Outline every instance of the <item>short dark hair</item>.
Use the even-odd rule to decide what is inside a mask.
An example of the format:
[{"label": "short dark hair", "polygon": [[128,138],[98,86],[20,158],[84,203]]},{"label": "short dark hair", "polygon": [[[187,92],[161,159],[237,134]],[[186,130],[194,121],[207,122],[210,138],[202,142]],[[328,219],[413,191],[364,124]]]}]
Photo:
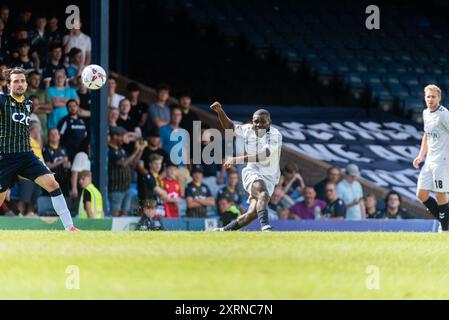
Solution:
[{"label": "short dark hair", "polygon": [[26,46],[31,47],[31,46],[28,40],[20,40],[17,45],[17,48],[21,48]]},{"label": "short dark hair", "polygon": [[37,76],[41,77],[40,73],[38,71],[34,70],[28,73],[28,77],[30,77],[34,75],[39,75]]},{"label": "short dark hair", "polygon": [[182,112],[182,109],[179,105],[175,104],[171,106],[170,107],[170,111],[172,114],[174,110],[178,110]]},{"label": "short dark hair", "polygon": [[118,82],[118,78],[112,75],[109,75],[108,80],[115,80],[113,81]]},{"label": "short dark hair", "polygon": [[35,98],[40,99],[39,96],[35,95],[30,95],[29,98],[30,100],[37,99]]},{"label": "short dark hair", "polygon": [[82,50],[76,47],[72,47],[68,54],[69,59],[70,58],[72,58],[76,55],[82,52]]},{"label": "short dark hair", "polygon": [[162,83],[158,85],[157,88],[157,92],[159,92],[163,90],[165,90],[170,91],[170,87],[166,84],[164,83]]},{"label": "short dark hair", "polygon": [[50,46],[50,52],[54,50],[59,48],[62,49],[63,47],[61,43],[59,42],[53,42]]},{"label": "short dark hair", "polygon": [[140,89],[139,85],[135,82],[131,82],[127,84],[126,88],[127,92],[141,91],[140,90]]},{"label": "short dark hair", "polygon": [[69,99],[66,104],[68,108],[69,104],[74,103],[76,103],[77,107],[78,105],[78,104],[76,100],[74,99]]}]

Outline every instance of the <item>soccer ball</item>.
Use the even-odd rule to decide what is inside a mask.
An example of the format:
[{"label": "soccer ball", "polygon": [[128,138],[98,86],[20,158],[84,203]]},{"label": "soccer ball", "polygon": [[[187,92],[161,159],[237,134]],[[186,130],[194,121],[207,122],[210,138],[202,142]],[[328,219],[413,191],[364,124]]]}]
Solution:
[{"label": "soccer ball", "polygon": [[81,77],[83,84],[89,89],[93,90],[97,90],[101,88],[106,82],[107,78],[105,70],[100,66],[91,64],[93,65],[91,65],[87,66],[83,69]]}]

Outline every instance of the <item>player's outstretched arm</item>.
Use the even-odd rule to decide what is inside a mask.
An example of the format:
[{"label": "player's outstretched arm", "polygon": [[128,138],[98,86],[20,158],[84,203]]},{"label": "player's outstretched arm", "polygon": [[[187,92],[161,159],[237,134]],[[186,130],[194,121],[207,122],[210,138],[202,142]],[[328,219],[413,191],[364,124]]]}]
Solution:
[{"label": "player's outstretched arm", "polygon": [[210,107],[211,109],[217,113],[220,123],[224,129],[234,129],[234,125],[232,121],[226,114],[222,108],[222,105],[218,102],[214,102]]},{"label": "player's outstretched arm", "polygon": [[253,155],[246,154],[246,155],[235,157],[230,157],[230,158],[226,160],[224,164],[225,168],[228,168],[236,164],[256,163],[264,161],[271,155],[269,148],[262,150],[260,153]]},{"label": "player's outstretched arm", "polygon": [[423,161],[424,158],[427,153],[428,149],[428,140],[427,135],[428,134],[424,133],[422,140],[420,151],[417,158],[415,158],[413,162],[413,166],[417,169],[419,168],[419,164]]}]

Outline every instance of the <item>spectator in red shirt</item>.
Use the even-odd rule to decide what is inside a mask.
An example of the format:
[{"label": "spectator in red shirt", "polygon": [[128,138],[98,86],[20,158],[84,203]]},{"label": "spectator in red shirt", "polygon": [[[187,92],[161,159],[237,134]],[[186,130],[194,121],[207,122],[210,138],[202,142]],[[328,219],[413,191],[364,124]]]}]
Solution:
[{"label": "spectator in red shirt", "polygon": [[[166,178],[162,179],[162,183],[163,187],[167,192],[170,199],[181,199],[181,192],[180,185],[179,181],[175,178],[176,168],[175,164],[170,163],[167,167],[166,174]],[[165,212],[167,218],[179,218],[179,209],[178,202],[170,202],[164,201],[163,204]]]},{"label": "spectator in red shirt", "polygon": [[306,187],[304,190],[304,200],[295,204],[294,206],[290,208],[290,212],[292,217],[296,219],[309,219],[307,220],[320,219],[321,217],[321,213],[326,206],[325,202],[316,198],[316,193],[313,187]]}]

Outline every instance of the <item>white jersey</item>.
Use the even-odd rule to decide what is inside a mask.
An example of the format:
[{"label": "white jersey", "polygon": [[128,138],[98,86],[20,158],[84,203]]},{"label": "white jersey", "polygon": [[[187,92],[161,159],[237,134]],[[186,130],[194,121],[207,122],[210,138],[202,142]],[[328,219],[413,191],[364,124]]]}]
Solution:
[{"label": "white jersey", "polygon": [[428,140],[428,150],[426,160],[426,162],[431,162],[435,163],[440,162],[444,162],[449,160],[449,111],[445,107],[441,106],[435,111],[431,113],[428,108],[423,111],[424,131],[427,136]]},{"label": "white jersey", "polygon": [[241,137],[244,141],[244,146],[246,154],[251,155],[255,155],[261,153],[264,149],[268,149],[270,152],[270,156],[263,161],[255,163],[247,163],[246,168],[257,173],[262,176],[266,176],[276,183],[279,181],[281,173],[280,172],[280,159],[282,143],[282,134],[275,128],[271,126],[265,135],[259,138],[257,136],[252,124],[248,124],[242,125],[234,124],[234,130],[236,135]]}]

